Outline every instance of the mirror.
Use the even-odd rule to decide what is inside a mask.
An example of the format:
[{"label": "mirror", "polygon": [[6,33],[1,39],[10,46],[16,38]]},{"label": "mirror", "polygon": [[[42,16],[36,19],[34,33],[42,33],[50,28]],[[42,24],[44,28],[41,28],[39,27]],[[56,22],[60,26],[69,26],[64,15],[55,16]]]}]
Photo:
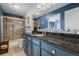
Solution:
[{"label": "mirror", "polygon": [[60,30],[60,14],[55,14],[57,15],[51,15],[48,19],[48,27],[50,32],[55,32],[59,30]]},{"label": "mirror", "polygon": [[78,34],[77,33],[79,34],[79,7],[66,11],[65,12],[65,31],[70,31],[72,33]]}]

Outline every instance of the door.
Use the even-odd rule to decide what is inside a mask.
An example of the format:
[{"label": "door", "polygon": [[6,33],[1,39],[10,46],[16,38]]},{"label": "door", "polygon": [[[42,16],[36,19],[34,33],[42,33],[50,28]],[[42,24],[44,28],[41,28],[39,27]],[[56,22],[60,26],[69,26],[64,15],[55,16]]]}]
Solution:
[{"label": "door", "polygon": [[3,20],[3,26],[4,30],[3,28],[4,35],[3,33],[4,36],[4,40],[12,40],[21,39],[22,37],[23,32],[24,34],[24,20],[11,19],[5,17]]},{"label": "door", "polygon": [[11,20],[10,20],[6,18],[4,18],[3,23],[3,30],[4,34],[3,32],[5,42],[6,40],[10,40],[13,39],[12,36],[13,38],[12,33],[13,29],[12,25]]}]

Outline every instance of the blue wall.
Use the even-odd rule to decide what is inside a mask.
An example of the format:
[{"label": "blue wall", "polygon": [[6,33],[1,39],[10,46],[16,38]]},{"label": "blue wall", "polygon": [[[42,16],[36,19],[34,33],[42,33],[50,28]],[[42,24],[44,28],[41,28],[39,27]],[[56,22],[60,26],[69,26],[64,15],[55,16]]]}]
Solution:
[{"label": "blue wall", "polygon": [[63,30],[65,30],[65,23],[64,16],[65,16],[64,12],[61,12],[60,19],[61,20],[60,23],[60,28]]},{"label": "blue wall", "polygon": [[3,20],[2,18],[3,18],[2,10],[0,6],[0,42],[1,42],[3,37],[1,36],[3,36],[2,32],[3,34],[2,28],[3,22],[2,24]]},{"label": "blue wall", "polygon": [[47,28],[48,24],[48,20],[47,20],[46,16],[41,17],[39,18],[40,22],[40,28],[43,29]]},{"label": "blue wall", "polygon": [[[41,29],[47,28],[48,24],[47,19],[48,21],[47,16],[47,15],[51,16],[52,15],[56,15],[54,14],[60,13],[61,14],[60,18],[60,22],[61,26],[60,26],[63,31],[65,27],[64,26],[65,22],[64,21],[64,14],[65,16],[64,12],[71,9],[78,7],[79,7],[79,3],[71,3],[61,8],[51,12],[42,16],[38,18],[41,22],[44,22],[44,24],[39,23],[41,24],[40,25]],[[45,22],[46,22],[46,23],[45,24]]]}]

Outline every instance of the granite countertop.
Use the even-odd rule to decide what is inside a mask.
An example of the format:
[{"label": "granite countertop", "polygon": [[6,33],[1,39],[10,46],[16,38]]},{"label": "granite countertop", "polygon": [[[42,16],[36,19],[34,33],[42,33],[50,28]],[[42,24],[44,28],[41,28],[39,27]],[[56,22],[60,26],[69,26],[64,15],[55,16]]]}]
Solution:
[{"label": "granite countertop", "polygon": [[73,51],[79,53],[79,44],[78,43],[76,44],[72,42],[66,41],[59,39],[54,38],[47,36],[41,36],[43,37],[39,37],[39,38],[47,41],[55,44],[59,46],[68,50]]},{"label": "granite countertop", "polygon": [[[50,35],[46,35],[46,36],[39,34],[41,35],[36,34],[34,35],[35,34],[30,34],[31,36],[35,36],[36,35],[36,37],[40,37],[39,38],[47,41],[51,43],[53,43],[57,45],[62,48],[67,49],[67,50],[75,52],[79,54],[79,38],[67,37],[68,35],[66,33],[66,36],[62,35],[57,35],[59,34],[55,35],[51,35],[50,37]],[[71,34],[70,36],[72,36]]]}]

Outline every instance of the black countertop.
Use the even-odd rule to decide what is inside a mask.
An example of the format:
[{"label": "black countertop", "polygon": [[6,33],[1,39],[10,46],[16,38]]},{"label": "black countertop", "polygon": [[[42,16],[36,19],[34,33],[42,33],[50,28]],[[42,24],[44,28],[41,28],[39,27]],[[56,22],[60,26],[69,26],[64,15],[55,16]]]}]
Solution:
[{"label": "black countertop", "polygon": [[[78,34],[74,34],[60,33],[52,33],[48,32],[46,36],[38,36],[40,35],[36,34],[36,37],[40,37],[39,38],[47,41],[51,43],[53,43],[61,47],[70,51],[72,51],[78,53],[79,53],[79,35]],[[31,36],[35,36],[34,34],[30,34]]]},{"label": "black countertop", "polygon": [[79,38],[79,34],[75,34],[69,33],[56,33],[52,32],[54,33],[48,32],[46,33],[49,35],[55,35],[67,37],[75,38]]}]

